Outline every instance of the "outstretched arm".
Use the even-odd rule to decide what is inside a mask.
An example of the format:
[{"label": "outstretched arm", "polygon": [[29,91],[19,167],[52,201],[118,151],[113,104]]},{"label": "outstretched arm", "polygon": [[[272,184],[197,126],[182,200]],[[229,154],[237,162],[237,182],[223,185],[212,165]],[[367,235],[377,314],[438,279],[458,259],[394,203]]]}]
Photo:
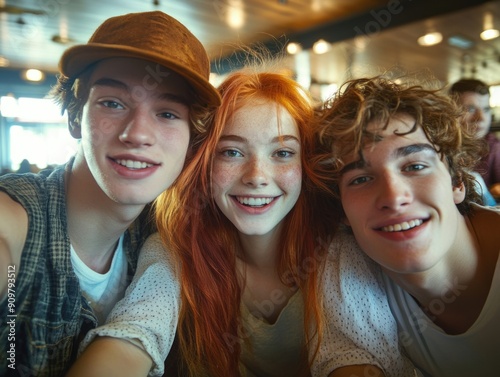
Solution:
[{"label": "outstretched arm", "polygon": [[18,272],[22,252],[26,238],[28,223],[28,217],[24,208],[17,202],[13,200],[6,194],[0,191],[0,264],[1,268],[0,275],[0,299],[4,297],[7,291],[9,279],[14,279]]},{"label": "outstretched arm", "polygon": [[153,362],[149,355],[142,349],[125,340],[117,338],[101,337],[97,337],[89,346],[73,366],[66,377],[132,377],[147,376],[153,364]]},{"label": "outstretched arm", "polygon": [[172,257],[164,247],[158,234],[152,234],[145,243],[140,253],[136,274],[123,299],[117,303],[106,320],[106,324],[90,331],[80,346],[81,355],[69,372],[68,377],[87,376],[150,376],[163,376],[164,363],[174,340],[177,326],[180,302],[180,289]]},{"label": "outstretched arm", "polygon": [[348,366],[339,368],[332,372],[328,377],[364,377],[368,376],[373,377],[386,377],[382,370],[375,366],[371,365],[354,365],[352,366]]}]

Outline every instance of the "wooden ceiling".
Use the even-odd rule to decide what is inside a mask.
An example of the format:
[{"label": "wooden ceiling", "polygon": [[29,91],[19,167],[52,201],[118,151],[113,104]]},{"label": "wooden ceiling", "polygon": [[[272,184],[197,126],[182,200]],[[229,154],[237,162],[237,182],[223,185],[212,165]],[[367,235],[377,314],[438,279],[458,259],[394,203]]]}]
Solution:
[{"label": "wooden ceiling", "polygon": [[[37,68],[50,72],[56,72],[58,59],[66,48],[73,44],[85,43],[96,28],[107,18],[120,14],[158,9],[170,14],[186,25],[203,42],[213,62],[220,62],[229,57],[242,44],[277,42],[282,46],[289,41],[299,41],[307,51],[317,39],[322,38],[334,44],[328,53],[320,55],[309,52],[298,57],[290,56],[285,59],[291,70],[308,70],[312,81],[323,83],[340,82],[347,78],[398,65],[408,70],[427,68],[444,83],[455,80],[462,76],[476,76],[491,84],[500,82],[500,38],[484,42],[478,37],[483,27],[485,14],[491,14],[494,25],[500,29],[500,1],[460,0],[446,1],[432,0],[207,0],[0,0],[0,66],[3,58],[7,69]],[[444,37],[443,43],[432,47],[421,47],[415,42],[419,36],[430,30],[440,31]],[[465,49],[449,45],[447,39],[455,34],[472,41],[473,45]],[[64,38],[70,43],[57,43]]]}]

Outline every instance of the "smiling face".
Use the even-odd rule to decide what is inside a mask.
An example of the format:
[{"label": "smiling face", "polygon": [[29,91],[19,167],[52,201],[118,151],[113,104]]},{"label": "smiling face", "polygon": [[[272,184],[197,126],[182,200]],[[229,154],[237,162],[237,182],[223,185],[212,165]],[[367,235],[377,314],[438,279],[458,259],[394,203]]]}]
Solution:
[{"label": "smiling face", "polygon": [[155,82],[146,68],[152,63],[138,59],[115,58],[104,60],[97,65],[90,77],[90,90],[88,99],[83,108],[81,127],[81,148],[87,164],[94,178],[99,186],[109,198],[118,203],[144,205],[152,201],[176,179],[183,167],[190,139],[188,96],[188,86],[180,76],[172,72]]},{"label": "smiling face", "polygon": [[368,131],[377,133],[382,139],[371,144],[366,145],[362,151],[362,160],[358,155],[348,158],[339,183],[342,203],[347,219],[361,248],[373,259],[386,269],[398,273],[408,273],[425,271],[436,265],[456,243],[459,238],[457,231],[460,214],[456,205],[464,199],[464,189],[453,187],[449,171],[426,137],[421,127],[406,135],[395,135],[409,131],[415,124],[414,118],[400,113],[397,118],[393,117],[385,130],[381,130],[381,123],[374,121],[368,125]]},{"label": "smiling face", "polygon": [[214,199],[221,211],[243,235],[265,235],[276,229],[295,204],[300,194],[302,177],[300,137],[295,122],[287,111],[272,102],[257,102],[253,101],[246,104],[236,112],[226,125],[217,146],[214,161],[212,178]]}]

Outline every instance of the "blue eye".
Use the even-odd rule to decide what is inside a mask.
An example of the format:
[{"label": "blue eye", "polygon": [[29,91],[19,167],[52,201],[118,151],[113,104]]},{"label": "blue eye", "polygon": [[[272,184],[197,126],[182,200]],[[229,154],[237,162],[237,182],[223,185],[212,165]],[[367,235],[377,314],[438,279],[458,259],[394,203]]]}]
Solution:
[{"label": "blue eye", "polygon": [[425,165],[421,164],[411,164],[404,169],[407,171],[418,171],[423,170],[427,167]]},{"label": "blue eye", "polygon": [[367,176],[361,176],[363,177],[358,177],[349,182],[349,185],[359,185],[367,182],[371,180],[371,178]]},{"label": "blue eye", "polygon": [[282,158],[292,157],[296,153],[288,150],[278,150],[275,154],[277,157]]},{"label": "blue eye", "polygon": [[165,113],[160,113],[159,116],[163,118],[175,120],[173,119],[179,119],[179,117],[170,112],[163,112]]},{"label": "blue eye", "polygon": [[221,152],[222,155],[228,157],[242,157],[242,154],[238,151],[234,149],[228,149]]},{"label": "blue eye", "polygon": [[119,103],[115,101],[111,101],[112,100],[108,101],[101,101],[100,103],[104,106],[108,108],[115,109],[119,108],[123,108],[123,106]]}]

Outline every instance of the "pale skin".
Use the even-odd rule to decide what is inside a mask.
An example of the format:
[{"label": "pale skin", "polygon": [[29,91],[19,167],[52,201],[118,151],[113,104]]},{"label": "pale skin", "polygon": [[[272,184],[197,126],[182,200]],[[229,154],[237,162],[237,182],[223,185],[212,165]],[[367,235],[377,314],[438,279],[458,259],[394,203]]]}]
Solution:
[{"label": "pale skin", "polygon": [[[237,267],[244,280],[242,299],[249,311],[265,318],[270,323],[274,323],[289,300],[295,293],[297,288],[284,285],[277,274],[276,258],[281,227],[284,218],[294,206],[300,193],[302,176],[300,155],[301,151],[300,137],[294,121],[285,109],[280,112],[280,130],[277,121],[278,117],[275,104],[256,101],[248,104],[236,112],[226,126],[218,145],[213,169],[214,199],[221,210],[238,230],[243,249],[237,260]],[[328,377],[341,377],[364,376],[369,368],[370,376],[384,376],[383,372],[376,367],[360,365],[339,368],[331,373]],[[264,309],[255,303],[271,300],[273,305]]]},{"label": "pale skin", "polygon": [[[381,265],[385,273],[415,298],[420,305],[444,331],[453,334],[463,333],[474,323],[481,311],[488,293],[499,252],[500,237],[497,230],[500,225],[498,217],[484,211],[477,211],[474,217],[463,217],[455,206],[465,199],[464,185],[454,186],[447,166],[435,151],[420,127],[414,132],[403,136],[395,135],[393,131],[404,132],[412,128],[415,122],[413,118],[405,114],[400,114],[391,120],[386,130],[380,130],[380,124],[372,121],[367,129],[383,136],[382,140],[363,148],[362,160],[355,156],[348,160],[340,184],[341,199],[346,216],[346,222],[350,225],[361,248],[373,259]],[[430,304],[433,300],[447,298],[446,310],[441,313],[433,313]]]},{"label": "pale skin", "polygon": [[[111,58],[98,63],[90,78],[90,91],[88,99],[84,106],[81,120],[72,131],[72,135],[82,139],[71,172],[65,176],[66,190],[68,231],[72,245],[81,259],[96,272],[105,273],[108,269],[118,240],[149,202],[171,185],[182,169],[190,141],[189,108],[187,104],[188,87],[182,78],[173,73],[163,82],[145,91],[143,84],[145,68],[150,62],[129,58]],[[2,265],[13,264],[19,267],[28,227],[27,213],[20,205],[5,194],[0,193],[0,213],[9,215],[0,217],[0,261]],[[125,341],[122,347],[108,348],[106,338],[92,346],[104,355],[114,352],[123,356],[141,370],[148,371],[153,362],[143,350]],[[116,376],[127,376],[129,371],[123,362],[113,365]],[[94,363],[81,363],[82,370],[75,369],[75,375],[100,375],[86,369]],[[0,277],[0,292],[5,292],[6,270],[2,269]],[[110,361],[119,359],[107,357],[102,365],[111,366]],[[110,376],[106,369],[101,375]]]}]

